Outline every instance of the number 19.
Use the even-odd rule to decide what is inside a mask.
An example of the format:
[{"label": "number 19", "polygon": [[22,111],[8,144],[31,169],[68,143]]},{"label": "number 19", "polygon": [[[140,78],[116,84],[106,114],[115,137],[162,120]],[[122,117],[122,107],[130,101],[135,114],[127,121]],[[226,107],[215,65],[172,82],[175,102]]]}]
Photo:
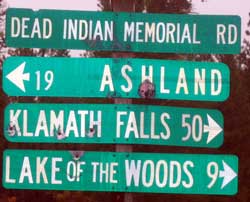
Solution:
[{"label": "number 19", "polygon": [[[51,86],[53,82],[54,78],[54,75],[52,71],[46,71],[44,75],[44,79],[47,85],[46,86],[44,89],[47,91]],[[37,80],[36,85],[36,90],[38,90],[38,92],[41,88],[41,72],[39,71],[34,72],[36,73],[36,78],[37,76],[36,82]]]}]

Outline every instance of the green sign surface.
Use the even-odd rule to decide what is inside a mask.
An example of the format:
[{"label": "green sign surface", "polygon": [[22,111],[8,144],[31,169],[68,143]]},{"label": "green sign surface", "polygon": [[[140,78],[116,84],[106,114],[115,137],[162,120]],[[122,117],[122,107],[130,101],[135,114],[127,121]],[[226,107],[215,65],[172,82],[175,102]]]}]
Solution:
[{"label": "green sign surface", "polygon": [[144,153],[126,153],[104,152],[63,151],[29,150],[5,150],[3,160],[3,187],[10,189],[55,190],[73,190],[96,191],[119,192],[139,192],[162,193],[201,194],[232,195],[237,194],[238,184],[238,156],[230,155],[174,154]]},{"label": "green sign surface", "polygon": [[5,129],[4,134],[9,141],[18,142],[35,142],[58,143],[94,143],[100,144],[104,143],[121,144],[151,144],[202,147],[219,147],[223,142],[223,116],[220,112],[216,110],[189,108],[168,107],[164,106],[109,104],[11,104],[5,109],[4,120]]},{"label": "green sign surface", "polygon": [[44,10],[35,11],[28,9],[21,9],[11,8],[7,10],[6,25],[6,42],[9,47],[36,48],[75,49],[113,51],[155,52],[188,53],[209,53],[236,54],[240,53],[241,33],[241,20],[239,16],[221,15],[194,15],[129,13],[104,12],[82,11]]},{"label": "green sign surface", "polygon": [[11,57],[4,61],[3,70],[3,88],[6,93],[11,96],[42,96],[65,97],[97,97],[146,98],[147,92],[154,92],[147,95],[154,95],[150,98],[163,99],[188,100],[217,101],[223,101],[227,99],[229,95],[230,83],[230,73],[227,65],[221,63],[199,62],[141,59],[115,58],[53,58],[31,57]]}]

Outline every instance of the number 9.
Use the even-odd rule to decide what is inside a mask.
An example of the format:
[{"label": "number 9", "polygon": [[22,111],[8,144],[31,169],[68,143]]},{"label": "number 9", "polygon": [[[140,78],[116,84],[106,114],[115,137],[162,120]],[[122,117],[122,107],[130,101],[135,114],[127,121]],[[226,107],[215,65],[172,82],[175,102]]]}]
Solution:
[{"label": "number 9", "polygon": [[209,184],[206,186],[210,189],[215,183],[217,179],[219,173],[218,164],[215,162],[210,162],[207,167],[207,174],[210,179],[211,177],[211,180]]},{"label": "number 9", "polygon": [[52,84],[54,79],[54,75],[52,71],[46,71],[45,76],[45,81],[47,82],[47,86],[45,88],[46,91],[50,88]]}]

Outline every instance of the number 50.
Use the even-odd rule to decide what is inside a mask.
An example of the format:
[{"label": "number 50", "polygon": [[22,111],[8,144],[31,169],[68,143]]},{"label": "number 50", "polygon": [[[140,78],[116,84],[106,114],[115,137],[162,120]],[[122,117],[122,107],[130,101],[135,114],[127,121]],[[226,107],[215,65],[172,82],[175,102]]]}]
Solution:
[{"label": "number 50", "polygon": [[190,114],[183,114],[182,117],[182,127],[187,129],[187,131],[186,136],[182,138],[183,141],[187,141],[188,140],[192,137],[195,142],[197,142],[201,141],[202,137],[203,129],[203,124],[202,117],[199,115],[194,115],[192,118]]}]

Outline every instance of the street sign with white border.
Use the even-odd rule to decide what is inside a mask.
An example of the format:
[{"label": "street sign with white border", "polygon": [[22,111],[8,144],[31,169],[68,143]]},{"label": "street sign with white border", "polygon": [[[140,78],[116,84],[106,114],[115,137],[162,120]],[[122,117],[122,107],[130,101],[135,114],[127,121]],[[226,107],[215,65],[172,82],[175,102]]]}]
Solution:
[{"label": "street sign with white border", "polygon": [[83,50],[118,51],[143,52],[197,53],[236,54],[240,53],[241,39],[241,20],[239,16],[225,15],[191,15],[138,13],[79,11],[51,10],[42,10],[34,11],[30,9],[23,9],[11,8],[7,10],[6,21],[6,44],[11,47],[34,48],[78,49]]},{"label": "street sign with white border", "polygon": [[216,101],[223,101],[228,98],[230,90],[230,72],[228,66],[222,63],[204,62],[199,62],[176,60],[137,59],[127,58],[63,58],[55,57],[51,58],[35,57],[10,57],[4,61],[3,68],[3,89],[9,96],[75,97],[117,98],[133,98],[183,100]]},{"label": "street sign with white border", "polygon": [[222,113],[217,110],[163,106],[116,104],[36,104],[27,103],[23,104],[19,103],[7,105],[4,115],[4,134],[7,139],[12,142],[41,143],[68,143],[117,144],[137,144],[168,145],[198,147],[218,147],[222,145],[224,137],[223,127],[224,123]]},{"label": "street sign with white border", "polygon": [[57,151],[35,150],[5,150],[3,160],[3,186],[8,189],[54,190],[71,190],[121,192],[137,192],[160,193],[199,194],[233,195],[237,193],[238,185],[238,156],[230,155],[187,154],[138,153],[101,152],[77,151]]}]

